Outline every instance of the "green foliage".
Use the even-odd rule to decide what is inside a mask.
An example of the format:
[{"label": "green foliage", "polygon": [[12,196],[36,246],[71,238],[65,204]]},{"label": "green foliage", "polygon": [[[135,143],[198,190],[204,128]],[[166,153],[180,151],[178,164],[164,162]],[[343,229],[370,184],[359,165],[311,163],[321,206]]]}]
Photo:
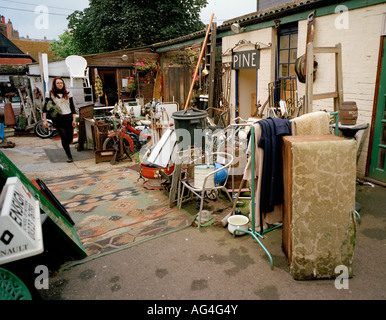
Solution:
[{"label": "green foliage", "polygon": [[205,25],[200,20],[200,12],[207,4],[207,0],[132,0],[128,1],[116,0],[90,0],[89,7],[82,11],[76,11],[67,18],[69,22],[68,27],[72,35],[74,44],[74,49],[78,50],[78,54],[86,54],[97,53],[144,46],[164,41],[186,35],[204,29]]},{"label": "green foliage", "polygon": [[59,58],[65,58],[70,55],[76,55],[80,54],[80,52],[76,45],[77,44],[73,41],[73,37],[71,33],[67,30],[64,33],[59,36],[59,40],[55,40],[50,43],[50,47],[51,51],[55,52],[56,56]]}]

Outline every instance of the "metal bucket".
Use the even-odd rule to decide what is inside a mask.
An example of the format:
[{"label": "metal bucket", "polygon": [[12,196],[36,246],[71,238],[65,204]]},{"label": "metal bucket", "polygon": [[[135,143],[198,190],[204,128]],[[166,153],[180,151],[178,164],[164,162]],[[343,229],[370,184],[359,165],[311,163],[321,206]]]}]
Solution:
[{"label": "metal bucket", "polygon": [[[206,176],[207,175],[215,170],[215,169],[214,165],[197,165],[195,166],[194,167],[194,187],[199,189],[203,189],[204,180]],[[214,187],[214,175],[210,176],[209,176],[206,182],[205,189]]]}]

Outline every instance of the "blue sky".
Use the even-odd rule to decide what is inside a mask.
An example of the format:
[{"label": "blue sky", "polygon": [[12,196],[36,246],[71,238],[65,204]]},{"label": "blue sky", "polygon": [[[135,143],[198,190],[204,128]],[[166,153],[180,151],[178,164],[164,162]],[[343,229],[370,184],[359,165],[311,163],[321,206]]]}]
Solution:
[{"label": "blue sky", "polygon": [[[76,10],[82,10],[88,6],[89,0],[69,0],[63,1],[41,0],[1,0],[0,5],[0,14],[4,16],[6,20],[11,19],[14,29],[18,30],[21,37],[25,37],[28,35],[30,39],[44,39],[45,36],[48,39],[58,39],[58,37],[67,27],[67,23],[66,16]],[[256,11],[256,0],[208,0],[208,6],[201,11],[201,18],[204,23],[209,23],[212,13],[216,14],[214,20],[220,26],[223,21]],[[48,14],[45,13],[47,9]]]}]

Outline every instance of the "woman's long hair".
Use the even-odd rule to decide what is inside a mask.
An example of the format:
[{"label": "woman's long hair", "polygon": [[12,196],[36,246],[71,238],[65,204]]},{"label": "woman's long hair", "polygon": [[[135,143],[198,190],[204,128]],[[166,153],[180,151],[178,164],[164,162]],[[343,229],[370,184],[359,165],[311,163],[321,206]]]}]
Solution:
[{"label": "woman's long hair", "polygon": [[[58,94],[63,94],[63,98],[66,99],[68,99],[69,93],[66,87],[64,80],[60,77],[55,77],[52,84],[52,88],[51,91],[54,96],[58,98],[59,98]],[[56,80],[60,79],[63,83],[63,88],[64,89],[60,90],[56,87]]]}]

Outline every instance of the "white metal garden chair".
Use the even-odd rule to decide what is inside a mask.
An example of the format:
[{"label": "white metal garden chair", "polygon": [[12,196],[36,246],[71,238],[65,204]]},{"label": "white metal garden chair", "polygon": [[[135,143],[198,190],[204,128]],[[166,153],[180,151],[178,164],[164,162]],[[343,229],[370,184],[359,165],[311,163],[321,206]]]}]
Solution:
[{"label": "white metal garden chair", "polygon": [[[198,227],[201,227],[201,217],[205,196],[214,191],[224,190],[231,202],[233,202],[226,185],[233,159],[233,155],[223,152],[214,152],[209,156],[214,160],[211,164],[213,170],[206,174],[203,179],[192,181],[191,179],[183,178],[178,182],[180,183],[177,202],[178,204],[178,208],[181,209],[182,202],[186,200],[184,193],[185,189],[189,190],[190,195],[188,199],[193,195],[197,196],[200,200],[200,205],[198,215]],[[198,166],[209,166],[206,164],[197,164],[205,157],[203,156],[191,161],[189,165]],[[216,174],[221,175],[222,172],[223,176],[220,183],[215,183],[216,179]],[[215,170],[214,163],[218,163],[222,166]]]}]

